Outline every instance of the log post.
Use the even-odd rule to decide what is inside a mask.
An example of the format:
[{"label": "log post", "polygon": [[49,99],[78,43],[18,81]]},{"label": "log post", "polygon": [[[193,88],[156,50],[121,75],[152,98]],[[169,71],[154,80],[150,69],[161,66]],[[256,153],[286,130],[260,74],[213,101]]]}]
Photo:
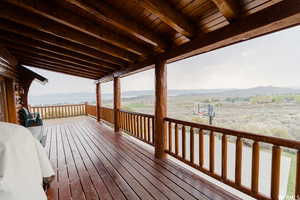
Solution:
[{"label": "log post", "polygon": [[121,99],[120,82],[120,77],[114,77],[114,84],[113,82],[114,86],[114,124],[115,132],[119,132],[120,126],[118,114],[120,109],[121,103]]},{"label": "log post", "polygon": [[10,79],[6,79],[5,85],[6,85],[7,104],[8,116],[8,122],[12,123],[16,123],[18,122],[17,117],[16,107],[15,94],[14,85],[14,81]]},{"label": "log post", "polygon": [[166,117],[167,113],[167,74],[166,61],[157,61],[155,64],[155,127],[154,125],[155,130],[154,135],[155,133],[155,157],[158,158],[162,158],[166,156],[165,152],[164,152],[166,144],[167,144],[166,137],[166,126],[164,122],[164,118]]},{"label": "log post", "polygon": [[101,89],[100,82],[97,82],[96,85],[96,117],[98,122],[100,122],[101,118]]}]

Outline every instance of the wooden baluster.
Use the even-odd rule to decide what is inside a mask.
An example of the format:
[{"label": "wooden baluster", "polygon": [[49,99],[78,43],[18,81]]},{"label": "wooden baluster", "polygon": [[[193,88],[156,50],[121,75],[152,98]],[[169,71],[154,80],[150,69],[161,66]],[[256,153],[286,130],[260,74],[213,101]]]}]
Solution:
[{"label": "wooden baluster", "polygon": [[134,131],[133,129],[134,136],[137,136],[137,128],[136,130],[137,120],[136,115],[133,115],[133,125]]},{"label": "wooden baluster", "polygon": [[170,121],[168,124],[168,138],[169,144],[168,142],[169,145],[169,149],[168,147],[169,152],[172,152],[172,124]]},{"label": "wooden baluster", "polygon": [[211,131],[210,134],[210,143],[209,147],[210,151],[209,156],[210,157],[209,161],[210,165],[209,163],[210,171],[213,175],[214,174],[215,160],[215,135],[213,131]]},{"label": "wooden baluster", "polygon": [[192,126],[190,129],[190,162],[193,163],[194,163],[194,129]]},{"label": "wooden baluster", "polygon": [[130,116],[127,112],[126,117],[127,115],[126,119],[127,117],[127,131],[130,132],[130,123],[129,119],[130,121]]},{"label": "wooden baluster", "polygon": [[199,129],[199,164],[200,168],[203,168],[204,160],[204,138],[203,129]]},{"label": "wooden baluster", "polygon": [[186,149],[186,129],[184,125],[182,127],[182,156],[185,161]]},{"label": "wooden baluster", "polygon": [[300,198],[300,150],[297,151],[296,166],[296,178],[295,193],[295,198]]},{"label": "wooden baluster", "polygon": [[174,126],[175,132],[175,153],[178,157],[178,146],[179,148],[178,141],[179,140],[178,137],[179,137],[178,134],[178,125],[179,124],[175,123],[175,128]]},{"label": "wooden baluster", "polygon": [[150,129],[150,119],[148,116],[147,121],[147,135],[148,139],[147,139],[149,143],[151,143],[151,139],[150,136],[151,138]]},{"label": "wooden baluster", "polygon": [[154,119],[155,118],[150,119],[152,120],[152,127],[151,131],[152,137],[152,143],[155,144],[155,136],[156,138],[155,132]]},{"label": "wooden baluster", "polygon": [[281,149],[279,146],[275,146],[275,144],[272,149],[272,165],[271,182],[271,198],[275,200],[278,200],[279,198],[280,180],[280,169],[281,153]]},{"label": "wooden baluster", "polygon": [[149,142],[148,141],[148,140],[147,137],[148,139],[147,130],[147,125],[146,127],[147,123],[147,117],[144,117],[144,122],[143,120],[144,124],[144,137],[145,141]]},{"label": "wooden baluster", "polygon": [[228,145],[227,141],[227,137],[224,133],[222,136],[222,177],[225,181],[227,178],[227,143]]},{"label": "wooden baluster", "polygon": [[239,137],[237,137],[236,144],[236,155],[235,172],[235,182],[239,187],[241,184],[242,167],[242,151],[243,143],[241,138]]},{"label": "wooden baluster", "polygon": [[256,141],[254,141],[252,148],[252,175],[251,190],[253,193],[258,194],[259,178],[259,143]]}]

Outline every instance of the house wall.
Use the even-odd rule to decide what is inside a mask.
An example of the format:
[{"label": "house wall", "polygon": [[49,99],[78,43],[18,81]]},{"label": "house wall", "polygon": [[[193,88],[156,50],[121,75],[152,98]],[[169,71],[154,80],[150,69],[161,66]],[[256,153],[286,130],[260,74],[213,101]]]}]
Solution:
[{"label": "house wall", "polygon": [[20,123],[19,121],[18,112],[21,107],[27,102],[27,95],[29,87],[33,79],[32,77],[25,76],[21,72],[18,67],[18,61],[4,48],[0,46],[0,75],[1,79],[5,81],[5,90],[6,94],[4,98],[5,98],[5,105],[7,112],[6,121],[13,123]]}]

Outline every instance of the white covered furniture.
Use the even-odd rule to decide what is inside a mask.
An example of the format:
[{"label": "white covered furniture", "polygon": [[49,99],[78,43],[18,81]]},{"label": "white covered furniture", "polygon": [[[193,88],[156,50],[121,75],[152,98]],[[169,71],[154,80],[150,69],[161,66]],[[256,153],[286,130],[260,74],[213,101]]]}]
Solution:
[{"label": "white covered furniture", "polygon": [[43,188],[43,177],[50,177],[54,175],[54,172],[51,166],[50,162],[44,149],[38,140],[34,138],[29,130],[23,127],[18,125],[0,122],[0,199],[7,200],[46,200],[47,198]]}]

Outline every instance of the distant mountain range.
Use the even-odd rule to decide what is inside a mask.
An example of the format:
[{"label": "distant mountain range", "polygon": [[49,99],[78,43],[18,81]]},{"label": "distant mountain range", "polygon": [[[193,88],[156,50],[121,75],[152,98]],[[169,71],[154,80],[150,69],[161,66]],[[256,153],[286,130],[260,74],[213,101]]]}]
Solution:
[{"label": "distant mountain range", "polygon": [[[289,94],[300,94],[300,88],[292,88],[278,87],[269,86],[265,87],[257,87],[245,89],[210,89],[188,90],[168,90],[168,96],[193,95],[209,96],[230,97],[245,97],[261,95],[266,95]],[[29,100],[30,104],[34,105],[38,105],[61,104],[78,103],[86,102],[95,102],[95,93],[68,93],[64,94],[50,94],[39,96],[34,96],[30,95]],[[122,98],[130,98],[142,96],[150,96],[154,95],[154,90],[141,90],[139,91],[127,91],[122,93]],[[104,100],[109,100],[113,98],[113,94],[105,93],[101,95]]]}]

